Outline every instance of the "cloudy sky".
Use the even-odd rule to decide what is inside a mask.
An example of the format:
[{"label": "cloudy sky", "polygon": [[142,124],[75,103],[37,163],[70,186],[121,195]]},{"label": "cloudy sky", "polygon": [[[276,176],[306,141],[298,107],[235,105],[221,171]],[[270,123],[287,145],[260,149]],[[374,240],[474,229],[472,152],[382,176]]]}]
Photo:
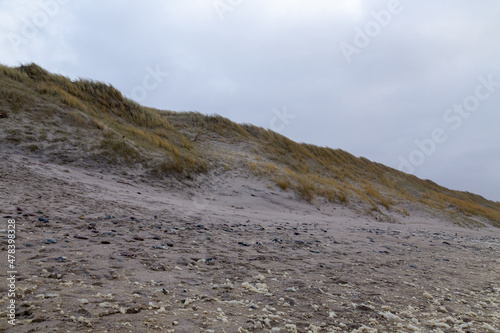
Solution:
[{"label": "cloudy sky", "polygon": [[66,0],[14,1],[0,0],[0,62],[7,65],[34,62],[51,71],[74,78],[89,78],[109,83],[142,104],[163,109],[219,114],[241,123],[250,123],[275,130],[297,141],[338,148],[439,183],[450,188],[470,191],[500,202],[500,25],[498,0],[467,1],[463,0],[422,1],[400,0],[206,0],[84,1]]}]

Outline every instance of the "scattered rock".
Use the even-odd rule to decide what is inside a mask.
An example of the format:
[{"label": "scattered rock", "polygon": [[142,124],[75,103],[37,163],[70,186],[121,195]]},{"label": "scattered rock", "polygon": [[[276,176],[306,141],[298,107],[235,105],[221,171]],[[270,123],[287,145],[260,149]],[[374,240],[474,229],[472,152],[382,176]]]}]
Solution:
[{"label": "scattered rock", "polygon": [[161,249],[165,250],[169,248],[168,247],[164,245],[153,245],[152,248],[155,249]]},{"label": "scattered rock", "polygon": [[78,235],[75,235],[74,238],[79,239],[86,240],[90,239],[86,236]]}]

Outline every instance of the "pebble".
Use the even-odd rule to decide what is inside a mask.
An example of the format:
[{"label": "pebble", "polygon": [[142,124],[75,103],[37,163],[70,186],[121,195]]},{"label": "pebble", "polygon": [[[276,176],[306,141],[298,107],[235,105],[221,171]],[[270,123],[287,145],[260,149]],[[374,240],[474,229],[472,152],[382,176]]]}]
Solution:
[{"label": "pebble", "polygon": [[153,245],[152,248],[155,249],[163,249],[165,250],[169,248],[167,246],[159,245]]},{"label": "pebble", "polygon": [[251,245],[250,244],[242,242],[238,242],[239,245],[247,247]]},{"label": "pebble", "polygon": [[63,256],[64,257],[58,257],[54,259],[57,261],[64,262],[68,259],[67,258]]},{"label": "pebble", "polygon": [[50,222],[49,221],[49,219],[44,217],[40,217],[39,216],[38,221],[46,223]]},{"label": "pebble", "polygon": [[171,243],[165,243],[161,245],[153,245],[152,248],[155,249],[168,249],[168,247],[172,247],[175,246]]},{"label": "pebble", "polygon": [[88,238],[87,236],[77,235],[75,235],[74,238],[78,239],[87,240]]},{"label": "pebble", "polygon": [[53,244],[57,243],[58,242],[53,239],[46,239],[47,242]]}]

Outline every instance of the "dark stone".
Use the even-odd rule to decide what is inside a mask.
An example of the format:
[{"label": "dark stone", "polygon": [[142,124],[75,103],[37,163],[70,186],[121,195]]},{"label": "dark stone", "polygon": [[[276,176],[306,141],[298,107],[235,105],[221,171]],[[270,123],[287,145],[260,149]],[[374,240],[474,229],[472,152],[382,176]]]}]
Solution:
[{"label": "dark stone", "polygon": [[78,239],[87,240],[88,238],[87,236],[77,235],[75,235],[74,238]]}]

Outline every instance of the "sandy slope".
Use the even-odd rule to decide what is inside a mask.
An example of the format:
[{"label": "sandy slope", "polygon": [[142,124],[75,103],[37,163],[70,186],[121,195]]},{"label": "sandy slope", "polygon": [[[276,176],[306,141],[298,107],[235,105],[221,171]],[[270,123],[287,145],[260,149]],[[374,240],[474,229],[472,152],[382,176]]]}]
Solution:
[{"label": "sandy slope", "polygon": [[[309,204],[295,200],[291,194],[274,189],[264,182],[234,171],[203,177],[187,185],[152,184],[135,178],[42,163],[35,158],[3,152],[0,161],[0,215],[15,217],[17,230],[17,326],[7,324],[6,241],[7,217],[1,219],[2,255],[0,293],[0,330],[11,332],[360,332],[498,332],[500,327],[500,233],[498,229],[469,230],[453,226],[449,221],[435,219],[426,213],[413,211],[398,224],[380,222],[365,216],[353,207]],[[39,217],[49,218],[49,222],[39,221]]]}]

